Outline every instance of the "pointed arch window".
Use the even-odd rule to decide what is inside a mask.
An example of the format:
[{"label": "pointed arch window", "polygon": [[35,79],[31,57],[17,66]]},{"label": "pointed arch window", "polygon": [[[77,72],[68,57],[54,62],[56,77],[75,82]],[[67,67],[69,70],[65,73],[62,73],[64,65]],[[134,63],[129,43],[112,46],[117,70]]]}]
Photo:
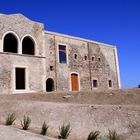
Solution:
[{"label": "pointed arch window", "polygon": [[16,37],[13,33],[8,33],[4,36],[3,45],[3,50],[4,52],[8,52],[17,53],[18,51],[18,41]]},{"label": "pointed arch window", "polygon": [[27,36],[23,38],[25,39],[22,40],[22,54],[36,55],[35,54],[35,43],[33,39],[31,37]]}]

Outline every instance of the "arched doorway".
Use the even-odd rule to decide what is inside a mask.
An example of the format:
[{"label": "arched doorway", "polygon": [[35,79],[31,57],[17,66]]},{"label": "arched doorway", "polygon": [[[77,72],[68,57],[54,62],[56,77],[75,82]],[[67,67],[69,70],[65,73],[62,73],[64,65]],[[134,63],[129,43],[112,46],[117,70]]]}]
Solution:
[{"label": "arched doorway", "polygon": [[49,78],[46,80],[46,91],[49,92],[54,91],[54,83],[53,79]]},{"label": "arched doorway", "polygon": [[22,54],[26,54],[33,55],[35,54],[35,44],[32,38],[28,36],[24,37],[24,39],[22,41]]},{"label": "arched doorway", "polygon": [[71,75],[71,87],[72,91],[78,91],[79,89],[78,75],[79,74],[73,73]]},{"label": "arched doorway", "polygon": [[18,46],[18,42],[16,37],[13,33],[9,33],[4,36],[3,49],[4,52],[8,52],[17,53],[18,48],[17,50]]}]

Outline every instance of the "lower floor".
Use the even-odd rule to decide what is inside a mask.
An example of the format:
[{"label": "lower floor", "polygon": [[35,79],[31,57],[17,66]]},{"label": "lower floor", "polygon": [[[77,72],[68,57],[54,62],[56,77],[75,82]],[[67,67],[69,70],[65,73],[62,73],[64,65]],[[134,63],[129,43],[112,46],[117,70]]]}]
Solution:
[{"label": "lower floor", "polygon": [[[14,71],[13,84],[15,88],[14,89],[14,90],[17,94],[19,90],[19,92],[30,91],[29,84],[30,84],[28,69],[24,67],[15,67]],[[80,74],[76,72],[71,72],[69,76],[70,76],[69,79],[69,85],[68,90],[71,91],[80,91],[81,89],[81,85]],[[43,86],[44,84],[45,90],[46,92],[50,92],[60,90],[56,88],[58,87],[57,86],[55,80],[52,78],[47,78],[44,83]],[[99,83],[97,78],[93,78],[95,79],[92,79],[91,84],[92,89],[95,90],[93,89],[98,89]],[[108,86],[108,88],[113,88],[113,81],[109,79],[107,82]],[[61,82],[60,80],[59,82]],[[89,90],[88,88],[87,90]]]}]

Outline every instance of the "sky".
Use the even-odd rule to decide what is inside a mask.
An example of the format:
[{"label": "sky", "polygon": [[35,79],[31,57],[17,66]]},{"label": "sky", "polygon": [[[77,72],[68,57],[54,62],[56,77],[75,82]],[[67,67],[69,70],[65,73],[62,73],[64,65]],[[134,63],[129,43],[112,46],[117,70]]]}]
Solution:
[{"label": "sky", "polygon": [[120,71],[121,82],[122,88],[128,88],[137,87],[140,83],[140,0],[0,0],[0,13],[5,14],[21,13],[29,18],[29,19],[40,22],[45,24],[45,29],[51,31],[57,32],[79,37],[110,44],[117,46],[118,52]]}]

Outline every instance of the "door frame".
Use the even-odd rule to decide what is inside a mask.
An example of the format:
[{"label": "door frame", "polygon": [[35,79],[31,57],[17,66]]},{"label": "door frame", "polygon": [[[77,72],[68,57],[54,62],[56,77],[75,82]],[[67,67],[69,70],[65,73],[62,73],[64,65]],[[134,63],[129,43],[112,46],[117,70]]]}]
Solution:
[{"label": "door frame", "polygon": [[[12,78],[10,79],[13,79],[12,86],[13,91],[12,89],[13,93],[22,93],[29,92],[29,78],[28,67],[27,66],[15,65],[14,65],[12,74]],[[16,89],[16,75],[15,71],[16,73],[15,69],[18,68],[24,68],[25,70],[25,89],[21,89],[21,90]]]},{"label": "door frame", "polygon": [[81,88],[80,83],[80,77],[79,73],[75,72],[71,72],[70,75],[70,91],[72,91],[72,85],[71,76],[72,74],[76,74],[78,77],[78,90],[76,91],[80,91]]}]

